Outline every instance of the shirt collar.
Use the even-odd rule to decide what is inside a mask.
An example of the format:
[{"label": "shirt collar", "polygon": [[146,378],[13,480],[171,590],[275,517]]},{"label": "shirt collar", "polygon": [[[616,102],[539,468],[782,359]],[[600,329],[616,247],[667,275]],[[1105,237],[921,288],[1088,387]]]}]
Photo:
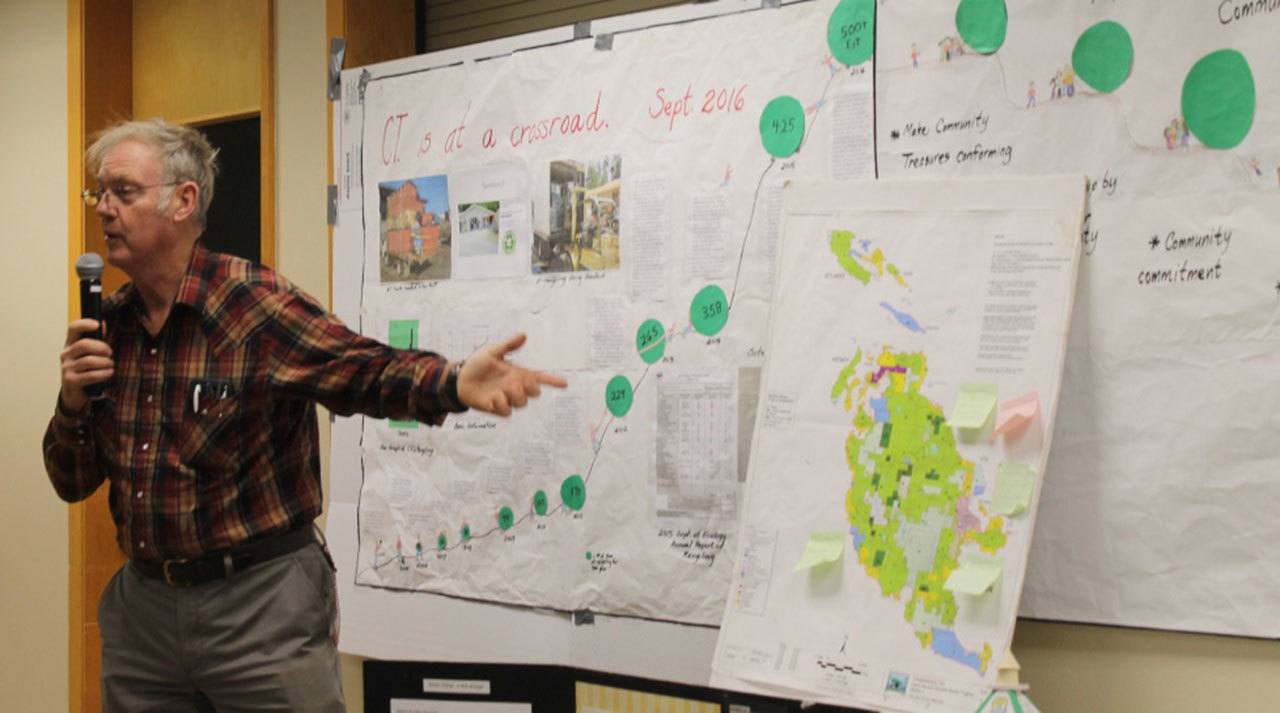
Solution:
[{"label": "shirt collar", "polygon": [[[206,302],[211,290],[211,281],[216,264],[209,251],[198,241],[195,245],[186,270],[180,282],[175,298],[175,304],[181,304],[194,309],[203,315],[207,313]],[[120,309],[131,309],[141,316],[143,308],[141,296],[132,282],[126,282],[103,303],[103,316],[114,316]]]},{"label": "shirt collar", "polygon": [[206,302],[211,290],[211,281],[217,271],[217,263],[201,242],[196,241],[185,275],[179,285],[175,299],[175,304],[181,304],[192,308],[207,316]]},{"label": "shirt collar", "polygon": [[225,292],[221,289],[226,277],[225,264],[219,255],[208,250],[201,242],[196,242],[187,270],[179,286],[175,299],[175,306],[182,305],[197,315],[208,342],[211,353],[216,356],[238,341],[228,331],[227,326],[220,317],[224,309]]}]

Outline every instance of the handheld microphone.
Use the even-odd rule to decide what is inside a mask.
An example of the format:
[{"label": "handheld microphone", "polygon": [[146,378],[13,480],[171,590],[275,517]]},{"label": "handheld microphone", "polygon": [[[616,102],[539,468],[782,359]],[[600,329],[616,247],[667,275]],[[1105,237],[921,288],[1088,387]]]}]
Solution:
[{"label": "handheld microphone", "polygon": [[[103,339],[101,308],[102,287],[100,278],[104,268],[104,261],[98,254],[91,252],[78,257],[74,268],[80,280],[81,317],[98,321],[98,326],[95,331],[85,333],[81,338]],[[85,392],[91,400],[97,400],[105,397],[103,383],[98,383],[85,386]]]}]

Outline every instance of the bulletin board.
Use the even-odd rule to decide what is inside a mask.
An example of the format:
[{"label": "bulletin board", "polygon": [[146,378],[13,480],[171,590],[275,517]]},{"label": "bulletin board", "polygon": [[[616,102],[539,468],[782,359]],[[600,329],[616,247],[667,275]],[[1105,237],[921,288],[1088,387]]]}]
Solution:
[{"label": "bulletin board", "polygon": [[792,3],[722,2],[638,14],[345,71],[335,112],[334,308],[363,334],[456,357],[516,330],[530,334],[519,361],[565,373],[572,386],[501,422],[468,413],[439,429],[354,418],[334,421],[329,534],[343,574],[343,649],[376,657],[569,664],[698,684],[706,682],[741,525],[737,520],[759,398],[784,192],[788,180],[1082,174],[1088,199],[1080,235],[1081,260],[1061,395],[1022,598],[1023,616],[1264,637],[1279,637],[1280,569],[1269,547],[1280,535],[1269,505],[1280,500],[1276,367],[1280,299],[1280,132],[1280,89],[1268,63],[1280,15],[1261,3],[1215,3],[1175,11],[1157,3],[875,2],[872,55],[833,57],[831,41],[843,3],[810,0]]}]

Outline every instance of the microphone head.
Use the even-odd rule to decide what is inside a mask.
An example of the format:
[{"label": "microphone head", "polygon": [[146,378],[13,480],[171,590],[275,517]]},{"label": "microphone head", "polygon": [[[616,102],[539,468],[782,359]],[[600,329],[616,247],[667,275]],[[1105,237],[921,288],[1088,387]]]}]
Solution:
[{"label": "microphone head", "polygon": [[104,268],[104,264],[103,259],[96,253],[90,252],[80,256],[77,260],[75,266],[76,272],[80,279],[84,280],[100,278]]}]

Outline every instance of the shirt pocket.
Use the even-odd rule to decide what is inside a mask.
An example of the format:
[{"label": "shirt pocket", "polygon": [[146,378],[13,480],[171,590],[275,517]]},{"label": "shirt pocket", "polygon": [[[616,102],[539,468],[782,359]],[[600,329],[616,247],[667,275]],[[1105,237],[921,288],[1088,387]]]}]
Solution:
[{"label": "shirt pocket", "polygon": [[242,421],[239,397],[229,396],[216,400],[214,404],[187,418],[182,429],[180,451],[183,464],[193,469],[199,478],[219,478],[232,476],[238,471],[241,455],[241,429]]}]

